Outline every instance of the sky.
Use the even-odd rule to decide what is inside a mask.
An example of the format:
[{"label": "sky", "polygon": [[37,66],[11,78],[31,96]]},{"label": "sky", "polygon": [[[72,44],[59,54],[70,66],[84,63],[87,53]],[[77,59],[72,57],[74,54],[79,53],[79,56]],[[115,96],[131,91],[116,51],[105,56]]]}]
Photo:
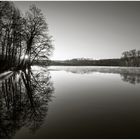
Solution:
[{"label": "sky", "polygon": [[134,1],[136,2],[128,1],[116,1],[118,2],[112,1],[54,1],[15,1],[16,6],[24,13],[28,9],[30,4],[36,4],[42,11],[45,17],[49,27],[49,34],[53,36],[53,40],[54,50],[53,55],[50,59],[57,60],[62,60],[76,58],[84,58],[101,59],[116,58],[120,58],[123,51],[135,49],[140,49],[140,1]]}]

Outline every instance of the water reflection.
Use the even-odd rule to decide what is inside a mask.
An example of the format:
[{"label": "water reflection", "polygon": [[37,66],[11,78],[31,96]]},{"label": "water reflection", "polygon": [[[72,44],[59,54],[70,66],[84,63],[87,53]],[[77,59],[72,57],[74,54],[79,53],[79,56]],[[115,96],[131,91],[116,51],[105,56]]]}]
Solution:
[{"label": "water reflection", "polygon": [[15,135],[16,131],[20,129],[21,127],[26,126],[30,128],[31,132],[35,132],[42,125],[43,121],[47,114],[49,100],[50,102],[51,100],[53,90],[53,86],[50,80],[50,75],[48,71],[47,71],[44,76],[42,70],[38,73],[37,71],[33,71],[29,69],[25,71],[16,71],[9,77],[0,82],[0,134],[0,138],[11,138]]},{"label": "water reflection", "polygon": [[111,73],[120,74],[121,78],[124,82],[128,82],[132,84],[139,84],[140,82],[140,69],[139,67],[135,68],[137,67],[100,67],[96,66],[98,67],[59,67],[56,69],[54,68],[50,70],[65,70],[65,71],[77,74],[89,74],[97,72],[104,73]]},{"label": "water reflection", "polygon": [[135,74],[123,73],[125,74],[120,74],[122,78],[122,79],[124,82],[128,82],[132,84],[139,84],[140,82],[140,74]]}]

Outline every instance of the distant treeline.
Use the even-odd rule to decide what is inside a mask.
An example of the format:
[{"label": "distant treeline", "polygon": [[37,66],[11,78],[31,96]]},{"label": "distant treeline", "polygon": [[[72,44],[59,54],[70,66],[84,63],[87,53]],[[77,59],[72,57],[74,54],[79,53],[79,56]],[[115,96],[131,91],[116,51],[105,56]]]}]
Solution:
[{"label": "distant treeline", "polygon": [[126,66],[132,66],[139,67],[140,65],[140,50],[136,50],[134,49],[132,50],[123,52],[122,55],[121,61],[121,65]]},{"label": "distant treeline", "polygon": [[32,63],[35,65],[43,65],[41,66],[45,65],[58,66],[120,66],[120,64],[121,60],[119,59],[105,59],[99,60],[83,59],[72,59],[70,60],[63,60],[65,61],[57,60],[43,60],[36,62]]},{"label": "distant treeline", "polygon": [[39,61],[36,63],[33,64],[45,65],[62,66],[126,66],[139,67],[140,65],[140,50],[129,50],[131,51],[126,51],[122,53],[122,57],[117,59],[104,59],[96,60],[84,58],[79,58],[67,60],[47,60],[49,61],[43,60]]},{"label": "distant treeline", "polygon": [[52,65],[63,65],[66,66],[64,65],[69,66],[119,66],[120,64],[120,59],[106,59],[98,60],[84,59],[70,59],[72,60],[58,61],[50,61],[49,64]]}]

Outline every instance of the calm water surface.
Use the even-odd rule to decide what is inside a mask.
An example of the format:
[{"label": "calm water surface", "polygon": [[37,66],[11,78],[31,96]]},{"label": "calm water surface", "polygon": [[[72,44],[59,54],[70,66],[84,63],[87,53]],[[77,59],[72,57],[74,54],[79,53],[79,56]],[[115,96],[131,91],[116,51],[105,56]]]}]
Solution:
[{"label": "calm water surface", "polygon": [[140,69],[133,69],[129,68],[129,70],[126,68],[123,69],[111,67],[112,68],[104,67],[53,67],[55,66],[49,67],[47,71],[46,68],[40,68],[36,66],[32,69],[35,71],[42,71],[41,75],[44,82],[49,79],[44,79],[49,75],[45,73],[49,73],[50,87],[53,86],[53,91],[52,91],[50,100],[45,104],[45,102],[43,106],[47,105],[47,109],[43,111],[46,113],[42,119],[42,123],[37,127],[31,129],[28,124],[23,126],[16,130],[16,131],[12,138],[49,138],[101,138],[140,138],[140,73]]}]

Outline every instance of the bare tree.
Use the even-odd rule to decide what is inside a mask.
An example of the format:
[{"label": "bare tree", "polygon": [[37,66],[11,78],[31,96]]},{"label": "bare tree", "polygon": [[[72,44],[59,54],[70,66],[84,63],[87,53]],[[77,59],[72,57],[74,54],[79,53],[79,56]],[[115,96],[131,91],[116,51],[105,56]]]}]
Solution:
[{"label": "bare tree", "polygon": [[123,61],[125,66],[140,66],[140,50],[133,49],[133,50],[123,52],[122,55],[122,61]]},{"label": "bare tree", "polygon": [[48,34],[48,27],[45,19],[40,9],[39,9],[34,5],[32,5],[29,10],[30,11],[26,12],[24,20],[25,20],[24,29],[24,34],[26,45],[26,47],[23,60],[22,63],[22,65],[27,64],[29,66],[36,60],[41,57],[44,56],[47,58],[51,53],[52,46],[51,42],[51,38]]},{"label": "bare tree", "polygon": [[15,67],[22,69],[24,67],[32,65],[34,61],[36,61],[39,59],[45,59],[47,60],[49,55],[51,54],[51,49],[53,48],[51,42],[51,36],[49,36],[48,31],[48,27],[45,19],[40,9],[38,9],[34,4],[30,7],[29,11],[26,12],[25,16],[21,16],[21,14],[18,8],[16,8],[12,2],[5,1],[1,1],[3,2],[0,2],[0,67],[6,68]]},{"label": "bare tree", "polygon": [[11,68],[9,67],[16,66],[17,64],[17,58],[19,54],[18,51],[19,47],[21,43],[22,24],[22,18],[20,12],[14,5],[12,2],[5,1],[1,1],[3,2],[0,2],[0,36],[0,45],[1,51],[0,49],[2,64],[3,67]]}]

